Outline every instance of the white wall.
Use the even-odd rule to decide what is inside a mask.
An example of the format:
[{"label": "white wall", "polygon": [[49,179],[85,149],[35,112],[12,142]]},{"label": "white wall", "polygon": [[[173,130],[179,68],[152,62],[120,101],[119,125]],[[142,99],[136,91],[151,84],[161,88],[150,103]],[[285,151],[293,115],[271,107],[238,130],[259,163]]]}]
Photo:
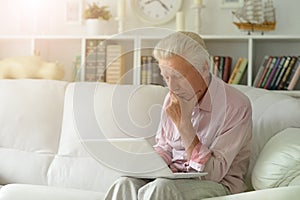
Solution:
[{"label": "white wall", "polygon": [[[80,24],[67,24],[65,20],[65,10],[66,0],[0,0],[1,5],[0,10],[0,25],[1,23],[0,35],[29,35],[34,34],[52,35],[65,34],[78,35],[85,34],[85,28],[84,23]],[[233,35],[242,35],[247,33],[239,31],[233,24],[232,21],[233,17],[231,13],[232,9],[221,8],[221,0],[203,0],[205,5],[202,11],[202,19],[203,25],[202,30],[202,34]],[[286,34],[293,35],[300,34],[300,25],[298,21],[300,14],[299,10],[300,4],[300,0],[274,0],[274,4],[276,8],[277,25],[276,30],[266,34],[274,34],[281,35]],[[134,14],[130,5],[130,0],[126,0],[126,17],[125,30],[151,26],[140,21]],[[193,11],[191,7],[193,0],[183,0],[183,10],[186,16],[186,30],[193,30]],[[117,16],[117,4],[118,0],[100,0],[101,4],[105,4],[108,5],[112,12],[113,16]],[[113,19],[109,21],[109,25],[105,32],[110,34],[117,33],[117,22]],[[175,19],[170,22],[160,27],[175,29]]]}]

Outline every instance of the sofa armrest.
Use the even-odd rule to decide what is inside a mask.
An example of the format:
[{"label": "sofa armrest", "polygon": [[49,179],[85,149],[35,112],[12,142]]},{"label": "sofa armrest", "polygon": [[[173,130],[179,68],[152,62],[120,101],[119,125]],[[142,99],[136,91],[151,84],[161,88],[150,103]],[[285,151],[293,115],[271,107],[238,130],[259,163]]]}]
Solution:
[{"label": "sofa armrest", "polygon": [[266,143],[257,160],[252,173],[252,184],[255,190],[270,188],[284,187],[285,186],[296,185],[297,181],[300,177],[300,142],[300,128],[287,128],[274,136]]},{"label": "sofa armrest", "polygon": [[287,187],[273,188],[255,191],[241,193],[232,195],[222,196],[223,197],[207,198],[203,200],[259,200],[261,199],[266,200],[270,199],[275,200],[297,199],[299,198],[300,194],[300,186],[289,186],[291,187]]},{"label": "sofa armrest", "polygon": [[49,186],[36,185],[22,184],[10,184],[3,186],[0,191],[0,199],[3,200],[42,200],[40,199],[47,200],[100,200],[104,198],[104,194],[102,193],[95,192],[75,189],[55,187]]}]

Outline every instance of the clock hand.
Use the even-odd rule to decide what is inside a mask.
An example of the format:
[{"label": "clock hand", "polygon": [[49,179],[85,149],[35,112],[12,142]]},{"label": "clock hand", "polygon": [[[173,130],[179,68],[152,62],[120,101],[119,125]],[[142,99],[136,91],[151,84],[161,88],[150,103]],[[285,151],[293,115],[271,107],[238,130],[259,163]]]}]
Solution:
[{"label": "clock hand", "polygon": [[145,2],[145,4],[149,4],[155,1],[158,1],[156,0],[149,0]]},{"label": "clock hand", "polygon": [[162,6],[163,7],[168,11],[169,11],[169,9],[161,0],[157,0]]},{"label": "clock hand", "polygon": [[155,1],[159,2],[163,8],[167,10],[168,12],[169,10],[169,8],[160,0],[149,0],[145,2],[145,4],[149,4]]}]

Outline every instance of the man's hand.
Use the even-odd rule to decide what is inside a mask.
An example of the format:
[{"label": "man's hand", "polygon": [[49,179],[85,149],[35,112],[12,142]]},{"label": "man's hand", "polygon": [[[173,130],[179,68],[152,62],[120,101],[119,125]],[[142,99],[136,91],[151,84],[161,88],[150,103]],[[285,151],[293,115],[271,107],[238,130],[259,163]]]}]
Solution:
[{"label": "man's hand", "polygon": [[188,160],[189,160],[193,149],[199,142],[199,140],[194,129],[191,121],[192,113],[193,109],[198,101],[197,96],[196,94],[192,99],[188,100],[179,97],[174,94],[175,93],[170,92],[170,102],[168,106],[166,107],[166,111],[168,115],[172,120],[175,124],[181,136],[181,138],[185,147],[187,155]]},{"label": "man's hand", "polygon": [[183,128],[186,128],[186,126],[191,124],[191,119],[193,110],[197,102],[198,102],[197,95],[195,95],[190,99],[188,99],[188,100],[181,97],[179,97],[172,92],[170,92],[170,100],[169,104],[166,108],[166,111],[168,115],[172,120],[175,124],[179,130]]}]

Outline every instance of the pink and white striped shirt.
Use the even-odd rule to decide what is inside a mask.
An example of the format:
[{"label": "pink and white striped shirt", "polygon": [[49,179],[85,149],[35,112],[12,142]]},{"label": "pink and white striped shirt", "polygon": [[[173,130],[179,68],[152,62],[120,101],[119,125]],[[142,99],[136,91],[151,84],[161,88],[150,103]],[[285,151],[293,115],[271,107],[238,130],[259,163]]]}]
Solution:
[{"label": "pink and white striped shirt", "polygon": [[169,93],[166,97],[163,106],[160,125],[157,133],[156,140],[157,144],[154,146],[157,151],[174,172],[195,170],[209,172],[203,179],[215,181],[227,186],[232,193],[236,193],[244,191],[246,187],[244,179],[248,168],[250,155],[250,146],[252,131],[252,112],[250,103],[248,98],[236,89],[226,84],[222,80],[212,76],[207,92],[198,104],[194,108],[191,119],[193,126],[202,145],[199,143],[193,150],[191,159],[187,164],[186,153],[178,131],[175,125],[167,115],[165,109],[169,102],[170,98]]}]

